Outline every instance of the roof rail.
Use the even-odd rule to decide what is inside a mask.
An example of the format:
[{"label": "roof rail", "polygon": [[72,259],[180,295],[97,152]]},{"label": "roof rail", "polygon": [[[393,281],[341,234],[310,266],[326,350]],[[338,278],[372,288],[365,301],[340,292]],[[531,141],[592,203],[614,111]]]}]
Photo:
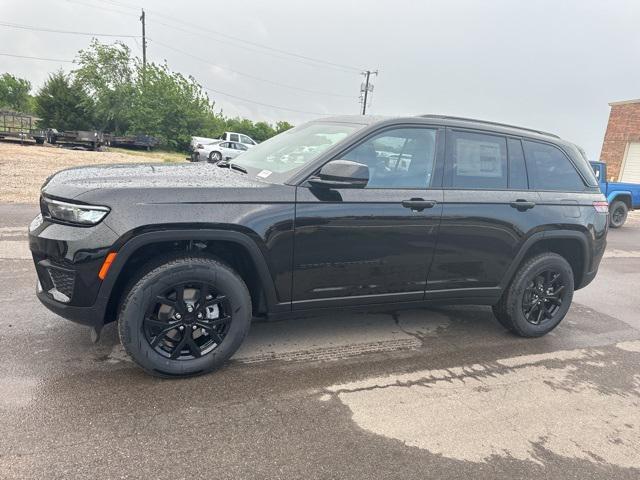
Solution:
[{"label": "roof rail", "polygon": [[496,122],[463,117],[450,116],[444,115],[428,114],[420,115],[420,117],[424,118],[443,119],[454,120],[468,122],[474,122],[489,125],[499,126],[521,130],[532,132],[556,138],[562,138],[555,134],[535,129],[517,126],[514,125]]}]

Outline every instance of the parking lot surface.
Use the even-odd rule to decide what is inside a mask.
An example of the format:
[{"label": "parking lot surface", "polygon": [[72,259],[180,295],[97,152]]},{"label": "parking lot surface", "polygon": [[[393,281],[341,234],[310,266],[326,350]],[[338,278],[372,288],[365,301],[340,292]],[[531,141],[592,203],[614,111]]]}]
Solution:
[{"label": "parking lot surface", "polygon": [[340,313],[267,323],[254,323],[247,342],[223,370],[207,376],[183,380],[161,380],[147,376],[129,361],[118,343],[114,325],[107,326],[98,345],[91,344],[88,330],[51,314],[34,298],[35,276],[26,241],[26,226],[37,211],[36,205],[0,205],[0,447],[0,478],[199,478],[491,478],[565,478],[640,479],[640,315],[638,311],[640,276],[640,216],[633,214],[623,228],[609,233],[609,246],[596,281],[574,296],[574,304],[564,322],[548,336],[534,340],[515,337],[501,328],[488,308],[456,306],[398,312]]}]

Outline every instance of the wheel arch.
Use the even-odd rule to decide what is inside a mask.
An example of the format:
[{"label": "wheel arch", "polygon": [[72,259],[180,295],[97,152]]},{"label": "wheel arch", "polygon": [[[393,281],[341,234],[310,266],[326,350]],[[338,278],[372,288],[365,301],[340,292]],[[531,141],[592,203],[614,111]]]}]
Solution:
[{"label": "wheel arch", "polygon": [[614,201],[623,201],[627,206],[630,211],[632,208],[632,195],[630,191],[617,191],[609,194],[607,200],[610,206]]},{"label": "wheel arch", "polygon": [[559,254],[569,262],[574,273],[574,281],[575,289],[581,288],[583,280],[590,267],[590,260],[589,256],[590,248],[587,236],[581,232],[569,230],[555,230],[535,233],[525,241],[515,258],[510,265],[500,284],[502,291],[506,290],[520,266],[530,258],[540,253],[551,252]]},{"label": "wheel arch", "polygon": [[132,280],[143,273],[143,267],[159,257],[189,253],[212,256],[228,264],[238,272],[247,285],[251,294],[255,314],[267,313],[275,308],[278,303],[274,282],[265,258],[256,241],[242,231],[187,229],[184,230],[167,230],[142,233],[134,236],[125,242],[116,250],[117,255],[101,287],[99,295],[105,305],[104,324],[114,321],[122,294]]}]

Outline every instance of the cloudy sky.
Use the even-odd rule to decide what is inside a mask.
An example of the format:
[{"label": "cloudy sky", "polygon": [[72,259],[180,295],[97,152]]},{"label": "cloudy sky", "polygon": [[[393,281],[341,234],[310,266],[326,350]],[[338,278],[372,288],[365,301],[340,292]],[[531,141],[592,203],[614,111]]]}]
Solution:
[{"label": "cloudy sky", "polygon": [[[636,0],[440,0],[312,1],[290,0],[237,0],[225,2],[195,0],[0,0],[0,53],[72,61],[78,49],[85,47],[92,37],[20,28],[16,26],[100,34],[129,35],[123,39],[136,55],[141,55],[139,8],[146,8],[149,61],[167,61],[172,69],[195,76],[226,115],[242,115],[256,120],[301,122],[325,114],[359,113],[358,98],[362,69],[379,69],[370,110],[373,114],[406,114],[433,113],[477,117],[552,131],[583,146],[591,158],[598,157],[609,111],[608,102],[640,97],[640,36],[638,32],[640,1]],[[0,72],[6,71],[30,79],[37,88],[52,70],[74,68],[71,63],[0,56]],[[97,37],[104,42],[115,41],[116,37]]]}]

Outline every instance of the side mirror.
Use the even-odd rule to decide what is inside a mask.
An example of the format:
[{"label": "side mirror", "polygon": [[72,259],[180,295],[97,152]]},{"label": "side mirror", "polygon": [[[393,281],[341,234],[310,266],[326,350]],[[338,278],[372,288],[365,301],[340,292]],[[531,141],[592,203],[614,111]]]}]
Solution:
[{"label": "side mirror", "polygon": [[364,188],[367,184],[369,180],[369,169],[367,165],[347,160],[333,160],[324,165],[316,176],[309,178],[308,182],[312,187],[323,188]]}]

